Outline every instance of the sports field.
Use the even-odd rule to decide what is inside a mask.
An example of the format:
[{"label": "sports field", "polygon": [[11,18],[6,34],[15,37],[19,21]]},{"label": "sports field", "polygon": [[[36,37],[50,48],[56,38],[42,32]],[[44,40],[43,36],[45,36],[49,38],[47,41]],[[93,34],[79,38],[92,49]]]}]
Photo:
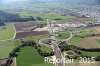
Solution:
[{"label": "sports field", "polygon": [[0,40],[5,40],[13,38],[14,34],[15,34],[15,30],[13,26],[14,23],[6,23],[6,25],[4,26],[0,26]]},{"label": "sports field", "polygon": [[18,52],[17,62],[17,66],[55,66],[53,64],[49,64],[44,62],[44,58],[39,55],[36,50],[37,49],[35,49],[32,47],[24,47],[24,49],[23,47],[19,53]]}]

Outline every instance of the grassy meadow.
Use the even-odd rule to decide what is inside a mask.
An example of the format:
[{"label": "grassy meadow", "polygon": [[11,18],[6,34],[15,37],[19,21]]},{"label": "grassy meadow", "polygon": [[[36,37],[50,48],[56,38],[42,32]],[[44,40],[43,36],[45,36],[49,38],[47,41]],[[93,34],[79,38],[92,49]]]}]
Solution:
[{"label": "grassy meadow", "polygon": [[55,66],[52,64],[46,63],[44,62],[44,58],[37,53],[36,49],[35,49],[32,47],[26,47],[22,48],[20,52],[18,54],[19,56],[17,58],[17,66]]},{"label": "grassy meadow", "polygon": [[0,26],[0,40],[5,40],[13,38],[14,34],[15,34],[15,30],[13,26],[15,24],[13,23],[6,23],[6,25],[4,26]]}]

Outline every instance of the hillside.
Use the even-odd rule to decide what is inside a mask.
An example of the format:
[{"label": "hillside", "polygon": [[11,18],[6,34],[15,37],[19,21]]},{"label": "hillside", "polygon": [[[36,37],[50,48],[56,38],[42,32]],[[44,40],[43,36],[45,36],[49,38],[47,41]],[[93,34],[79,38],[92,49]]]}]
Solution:
[{"label": "hillside", "polygon": [[17,14],[7,13],[3,11],[0,10],[0,22],[22,22],[26,21],[24,22],[29,21],[34,21],[35,20],[33,16],[32,18],[31,16],[28,18],[22,18]]}]

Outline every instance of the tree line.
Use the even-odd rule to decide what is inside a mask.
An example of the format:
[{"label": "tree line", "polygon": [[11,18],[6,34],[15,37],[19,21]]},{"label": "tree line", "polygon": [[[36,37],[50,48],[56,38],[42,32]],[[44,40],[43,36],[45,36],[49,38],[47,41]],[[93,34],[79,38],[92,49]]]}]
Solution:
[{"label": "tree line", "polygon": [[38,49],[39,46],[42,47],[39,45],[38,45],[33,41],[21,41],[22,44],[13,49],[13,51],[9,53],[8,60],[5,62],[7,63],[0,66],[9,66],[13,63],[13,59],[14,57],[18,57],[18,53],[20,52],[20,49],[26,46],[30,46],[36,49],[37,49],[37,50],[39,54],[40,55],[44,57],[51,56],[55,55],[54,54],[54,52],[45,52],[40,49]]},{"label": "tree line", "polygon": [[[100,48],[90,48],[86,49],[86,48],[79,47],[72,45],[65,44],[67,45],[61,43],[63,43],[62,41],[59,45],[59,47],[61,51],[61,52],[71,50],[78,54],[79,56],[84,57],[92,57],[90,56],[83,55],[81,51],[90,52],[100,52]],[[95,59],[96,61],[100,61],[100,56],[96,56]]]}]

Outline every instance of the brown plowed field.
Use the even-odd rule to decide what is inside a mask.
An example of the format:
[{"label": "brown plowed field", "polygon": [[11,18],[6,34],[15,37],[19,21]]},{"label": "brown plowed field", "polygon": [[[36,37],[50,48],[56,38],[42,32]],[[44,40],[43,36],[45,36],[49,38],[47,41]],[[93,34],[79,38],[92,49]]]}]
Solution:
[{"label": "brown plowed field", "polygon": [[6,63],[6,60],[0,59],[0,66],[1,66],[1,65]]},{"label": "brown plowed field", "polygon": [[17,33],[15,39],[19,39],[29,37],[41,35],[48,34],[48,31],[31,31],[29,32],[21,32]]},{"label": "brown plowed field", "polygon": [[16,23],[15,26],[17,32],[30,30],[34,29],[36,26],[37,25],[33,22],[19,22],[21,23]]},{"label": "brown plowed field", "polygon": [[100,34],[100,26],[96,26],[98,27],[94,27],[90,29],[93,33],[98,34]]}]

